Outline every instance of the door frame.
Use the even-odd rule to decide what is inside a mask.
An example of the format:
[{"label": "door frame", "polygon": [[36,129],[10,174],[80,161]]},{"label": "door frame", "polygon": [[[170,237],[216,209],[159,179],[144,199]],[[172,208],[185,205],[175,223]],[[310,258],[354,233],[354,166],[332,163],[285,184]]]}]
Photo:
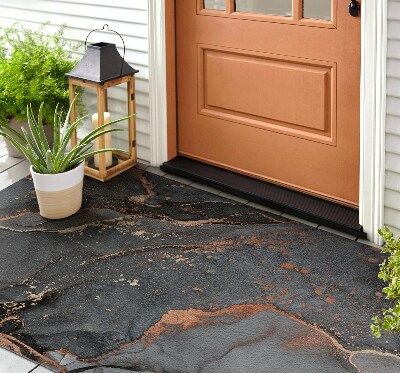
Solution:
[{"label": "door frame", "polygon": [[[379,0],[364,0],[361,4],[362,21],[361,26],[361,73],[360,96],[360,180],[359,203],[359,220],[370,241],[380,244],[381,239],[376,230],[384,224],[385,141],[386,107],[386,68],[387,46],[387,2]],[[175,26],[175,0],[148,0],[149,10],[149,69],[150,143],[151,165],[158,166],[177,155],[177,119],[176,96]]]}]

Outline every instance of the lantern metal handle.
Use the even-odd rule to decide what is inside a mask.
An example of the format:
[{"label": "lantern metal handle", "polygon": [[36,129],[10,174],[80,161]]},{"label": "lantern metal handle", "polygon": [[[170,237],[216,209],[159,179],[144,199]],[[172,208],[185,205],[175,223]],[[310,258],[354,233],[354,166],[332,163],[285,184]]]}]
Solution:
[{"label": "lantern metal handle", "polygon": [[108,24],[104,24],[102,28],[100,29],[94,29],[88,33],[88,34],[85,40],[85,52],[87,48],[87,41],[91,33],[95,32],[96,31],[105,31],[105,27],[107,27],[107,31],[112,32],[113,32],[118,35],[121,39],[123,44],[123,54],[121,67],[120,76],[122,75],[123,68],[125,59],[125,55],[126,49],[124,41],[122,37],[119,33],[114,30],[110,30]]}]

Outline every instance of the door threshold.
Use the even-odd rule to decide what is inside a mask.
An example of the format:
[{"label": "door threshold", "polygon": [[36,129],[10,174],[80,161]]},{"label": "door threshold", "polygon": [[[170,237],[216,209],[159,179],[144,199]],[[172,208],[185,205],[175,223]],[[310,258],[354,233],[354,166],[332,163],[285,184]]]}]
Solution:
[{"label": "door threshold", "polygon": [[238,196],[307,220],[312,222],[333,228],[361,238],[366,238],[366,234],[359,222],[359,213],[357,209],[338,204],[267,182],[255,179],[181,156],[178,156],[171,160],[164,163],[160,168],[167,173],[176,174],[217,188]]}]

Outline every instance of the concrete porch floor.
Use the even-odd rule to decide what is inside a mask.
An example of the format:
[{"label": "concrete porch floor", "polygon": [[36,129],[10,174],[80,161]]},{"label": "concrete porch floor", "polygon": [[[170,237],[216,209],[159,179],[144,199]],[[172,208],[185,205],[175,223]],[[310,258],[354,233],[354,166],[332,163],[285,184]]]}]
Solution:
[{"label": "concrete porch floor", "polygon": [[[172,175],[167,174],[156,168],[141,163],[139,167],[147,170],[155,174],[198,188],[225,198],[234,200],[240,203],[271,212],[308,225],[337,234],[351,240],[357,240],[353,236],[340,232],[299,219],[293,217],[271,209],[225,193],[213,188],[196,183],[190,180],[185,179]],[[7,156],[3,139],[0,139],[0,190],[6,188],[29,174],[29,163],[25,160],[12,158]],[[50,372],[49,370],[35,363],[20,357],[4,349],[0,348],[0,373],[31,373],[29,372],[41,373]],[[372,244],[367,241],[360,240],[358,241],[368,244]],[[375,370],[361,370],[371,372]]]}]

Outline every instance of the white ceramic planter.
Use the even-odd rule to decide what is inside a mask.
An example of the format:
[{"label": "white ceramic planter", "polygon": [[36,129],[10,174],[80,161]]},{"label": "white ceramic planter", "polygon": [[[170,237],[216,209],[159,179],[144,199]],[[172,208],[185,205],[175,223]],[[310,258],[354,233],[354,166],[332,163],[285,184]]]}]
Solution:
[{"label": "white ceramic planter", "polygon": [[50,219],[61,219],[72,215],[80,209],[82,202],[83,181],[84,173],[84,161],[78,167],[66,172],[58,174],[41,174],[34,172],[31,165],[30,169],[35,188],[41,216]]}]

